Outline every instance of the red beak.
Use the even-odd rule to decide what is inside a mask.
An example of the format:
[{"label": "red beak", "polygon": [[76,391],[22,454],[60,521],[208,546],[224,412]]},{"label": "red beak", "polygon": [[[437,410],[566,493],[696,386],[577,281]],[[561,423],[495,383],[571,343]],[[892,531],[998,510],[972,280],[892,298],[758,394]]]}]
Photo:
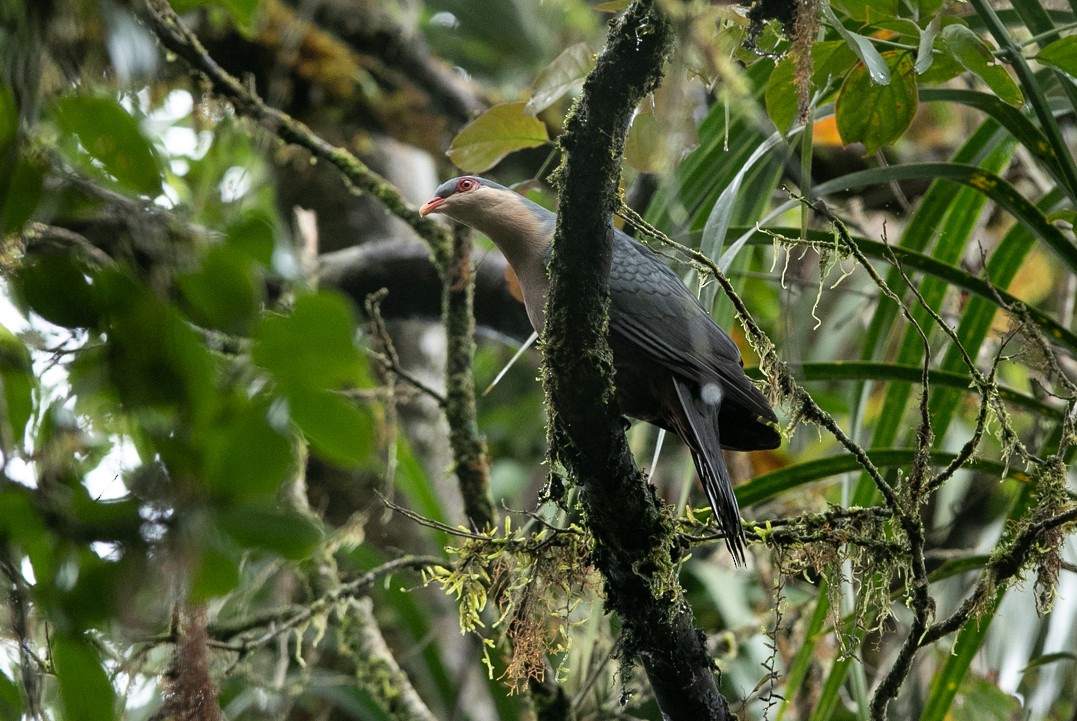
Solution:
[{"label": "red beak", "polygon": [[431,213],[436,211],[436,209],[446,200],[444,198],[436,196],[421,206],[419,210],[420,216],[426,216]]}]

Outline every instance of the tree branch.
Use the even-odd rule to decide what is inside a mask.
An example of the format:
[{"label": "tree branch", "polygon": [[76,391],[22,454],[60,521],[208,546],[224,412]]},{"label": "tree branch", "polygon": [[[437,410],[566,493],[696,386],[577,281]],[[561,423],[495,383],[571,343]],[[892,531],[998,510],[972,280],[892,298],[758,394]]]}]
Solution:
[{"label": "tree branch", "polygon": [[493,500],[488,484],[488,464],[486,446],[478,430],[472,362],[474,350],[474,280],[471,231],[466,226],[458,225],[454,227],[452,257],[443,279],[443,314],[447,335],[446,396],[445,411],[450,430],[450,442],[453,452],[455,471],[469,522],[475,529],[484,530],[493,526],[497,521]]}]

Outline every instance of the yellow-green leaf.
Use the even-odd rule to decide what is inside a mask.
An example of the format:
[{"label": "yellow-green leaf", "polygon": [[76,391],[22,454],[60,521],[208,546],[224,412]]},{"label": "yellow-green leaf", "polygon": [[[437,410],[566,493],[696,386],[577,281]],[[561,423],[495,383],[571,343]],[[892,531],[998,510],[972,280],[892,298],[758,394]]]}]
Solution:
[{"label": "yellow-green leaf", "polygon": [[539,72],[533,84],[532,96],[525,106],[525,112],[531,115],[536,115],[547,108],[584,80],[594,64],[594,51],[589,43],[581,42],[567,48],[552,62]]},{"label": "yellow-green leaf", "polygon": [[941,34],[946,46],[959,63],[983,81],[1002,101],[1019,108],[1024,101],[1022,92],[998,59],[994,57],[991,47],[975,33],[964,25],[954,24],[943,29]]},{"label": "yellow-green leaf", "polygon": [[494,106],[466,125],[455,137],[447,154],[451,161],[464,172],[475,173],[482,172],[492,167],[508,154],[521,149],[539,146],[549,142],[546,126],[535,117],[526,113],[526,102],[514,102]]},{"label": "yellow-green leaf", "polygon": [[1077,79],[1077,34],[1056,40],[1045,47],[1034,57],[1040,62],[1057,68]]},{"label": "yellow-green leaf", "polygon": [[866,68],[862,64],[855,67],[846,78],[836,104],[836,119],[838,131],[844,143],[863,142],[869,155],[882,146],[892,144],[907,130],[917,110],[918,98],[914,65],[909,53],[895,51],[883,55],[890,71],[890,83],[884,86],[873,83]]},{"label": "yellow-green leaf", "polygon": [[641,172],[657,172],[664,168],[666,155],[664,151],[661,130],[653,112],[641,112],[636,115],[628,132],[625,143],[624,154],[625,161],[632,167]]}]

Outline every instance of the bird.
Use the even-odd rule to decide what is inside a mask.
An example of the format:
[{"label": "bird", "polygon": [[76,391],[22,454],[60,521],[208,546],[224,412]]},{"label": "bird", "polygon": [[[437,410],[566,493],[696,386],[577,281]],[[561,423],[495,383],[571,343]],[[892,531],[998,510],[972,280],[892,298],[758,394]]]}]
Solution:
[{"label": "bird", "polygon": [[[781,444],[778,420],[768,400],[745,374],[740,352],[730,336],[712,318],[677,275],[651,249],[619,230],[614,229],[609,277],[609,340],[614,362],[616,398],[622,413],[677,434],[690,450],[717,525],[736,564],[745,566],[745,538],[738,505],[721,448],[745,451],[775,449]],[[505,256],[518,279],[528,319],[540,336],[544,329],[544,308],[550,284],[547,269],[557,218],[556,214],[508,188],[479,176],[462,176],[445,181],[419,210],[420,215],[441,214],[488,236]]]}]

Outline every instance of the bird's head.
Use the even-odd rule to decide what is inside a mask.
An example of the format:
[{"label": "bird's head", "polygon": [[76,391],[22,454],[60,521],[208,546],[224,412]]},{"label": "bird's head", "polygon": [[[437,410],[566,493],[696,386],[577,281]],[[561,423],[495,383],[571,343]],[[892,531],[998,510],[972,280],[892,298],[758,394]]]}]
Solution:
[{"label": "bird's head", "polygon": [[426,216],[432,213],[441,213],[486,235],[500,247],[515,269],[533,263],[540,269],[554,231],[556,215],[508,188],[483,178],[474,176],[461,176],[447,181],[438,187],[433,198],[421,206],[419,215]]},{"label": "bird's head", "polygon": [[508,189],[479,177],[471,176],[461,176],[447,181],[438,187],[433,198],[421,206],[419,213],[424,216],[434,213],[441,213],[466,224],[470,225],[480,216],[488,212],[488,208],[495,203],[503,193],[512,193]]}]

